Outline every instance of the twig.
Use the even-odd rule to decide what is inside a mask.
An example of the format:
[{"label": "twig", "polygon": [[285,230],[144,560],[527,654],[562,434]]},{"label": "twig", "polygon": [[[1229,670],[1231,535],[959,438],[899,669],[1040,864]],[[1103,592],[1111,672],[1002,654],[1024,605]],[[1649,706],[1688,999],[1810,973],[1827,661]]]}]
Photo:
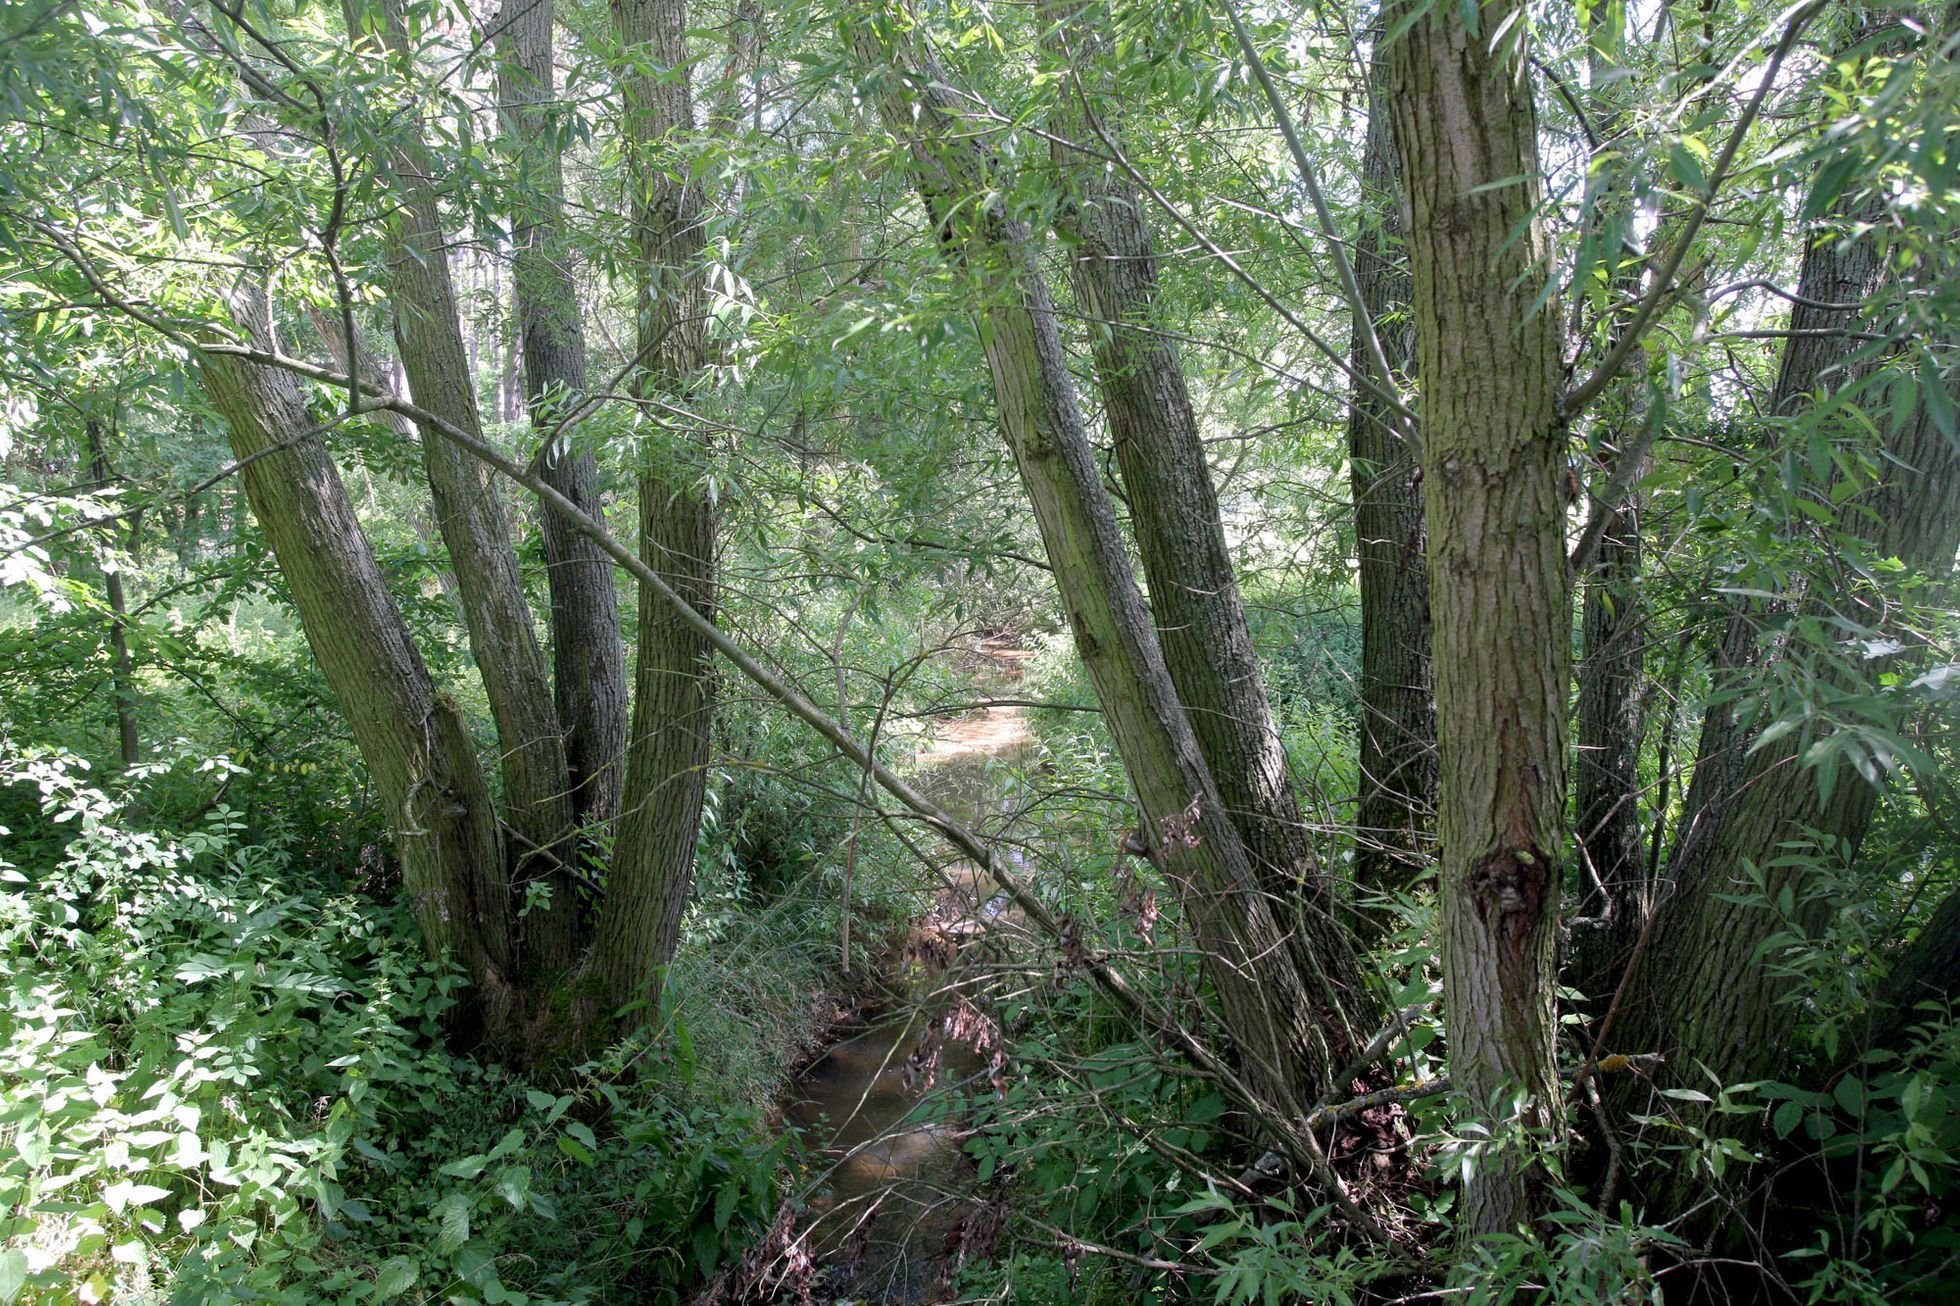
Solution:
[{"label": "twig", "polygon": [[1694,197],[1683,229],[1648,292],[1630,318],[1608,356],[1588,378],[1565,392],[1561,408],[1568,419],[1585,410],[1606,388],[1626,364],[1673,286],[1675,279],[1729,172],[1743,139],[1756,120],[1782,66],[1805,28],[1826,8],[1828,0],[1812,0],[1790,19],[1789,24],[1767,63],[1756,90],[1724,146],[1700,193]]}]

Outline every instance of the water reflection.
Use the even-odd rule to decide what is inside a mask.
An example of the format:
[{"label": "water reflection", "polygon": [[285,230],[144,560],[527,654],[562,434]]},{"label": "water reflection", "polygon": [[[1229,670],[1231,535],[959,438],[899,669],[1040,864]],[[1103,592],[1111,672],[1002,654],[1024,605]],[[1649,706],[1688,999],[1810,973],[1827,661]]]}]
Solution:
[{"label": "water reflection", "polygon": [[[946,868],[948,884],[908,945],[898,1001],[833,1046],[801,1076],[785,1115],[807,1148],[821,1185],[811,1202],[810,1251],[825,1265],[834,1300],[916,1304],[943,1295],[943,1253],[958,1240],[961,1221],[973,1208],[974,1171],[962,1148],[959,1104],[962,1093],[988,1088],[992,1059],[978,1054],[957,999],[976,937],[1013,919],[1013,908],[998,884],[970,864]],[[1011,813],[1000,779],[1027,758],[1033,743],[1019,709],[978,710],[941,731],[920,754],[922,787],[953,815],[972,826],[998,831]],[[1001,847],[1018,867],[1023,859]]]}]

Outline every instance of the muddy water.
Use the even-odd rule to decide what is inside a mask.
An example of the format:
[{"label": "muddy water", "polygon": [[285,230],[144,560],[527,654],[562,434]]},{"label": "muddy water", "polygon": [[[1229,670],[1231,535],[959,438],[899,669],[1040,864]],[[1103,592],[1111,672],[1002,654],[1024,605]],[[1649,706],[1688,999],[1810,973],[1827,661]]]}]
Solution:
[{"label": "muddy water", "polygon": [[[950,1029],[962,984],[974,978],[974,942],[988,924],[1009,923],[1004,898],[970,866],[954,865],[928,916],[919,922],[887,979],[898,993],[881,1011],[851,1028],[800,1077],[785,1113],[810,1157],[812,1223],[804,1244],[822,1267],[828,1300],[874,1303],[925,1303],[942,1297],[948,1252],[973,1208],[974,1171],[962,1148],[960,1095],[987,1089],[987,1059]],[[1024,758],[1031,742],[1019,709],[980,709],[941,729],[920,756],[920,786],[961,820],[985,827],[1006,813],[994,765]]]}]

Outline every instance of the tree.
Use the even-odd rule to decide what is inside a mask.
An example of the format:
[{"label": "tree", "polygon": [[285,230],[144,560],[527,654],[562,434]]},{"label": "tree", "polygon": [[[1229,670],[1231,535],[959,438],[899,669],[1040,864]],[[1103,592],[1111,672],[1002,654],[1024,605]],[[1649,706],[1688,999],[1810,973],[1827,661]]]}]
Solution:
[{"label": "tree", "polygon": [[[608,891],[620,895],[600,926],[595,963],[600,981],[616,1003],[650,998],[657,992],[659,970],[672,958],[690,885],[708,768],[715,695],[710,646],[700,633],[643,586],[640,598],[639,643],[621,820]],[[625,141],[629,155],[630,227],[636,254],[637,353],[632,392],[652,426],[675,414],[686,422],[685,402],[707,357],[701,187],[669,155],[695,127],[687,45],[687,12],[683,0],[618,0],[613,9],[615,34],[622,48]],[[643,449],[638,479],[641,556],[698,612],[713,617],[716,515],[702,484],[705,431],[697,427],[669,446]]]},{"label": "tree", "polygon": [[1300,973],[1207,767],[1164,660],[1153,623],[1137,588],[1068,371],[1051,297],[1038,266],[1030,229],[990,197],[988,170],[979,148],[964,136],[960,112],[943,76],[918,50],[907,19],[883,7],[852,22],[849,38],[874,87],[888,131],[901,142],[944,255],[971,280],[1002,427],[1036,518],[1076,645],[1135,791],[1151,859],[1180,892],[1229,1032],[1253,1087],[1290,1116],[1312,1104],[1365,1035],[1340,1023],[1348,1000],[1327,975]]},{"label": "tree", "polygon": [[[502,503],[486,472],[468,455],[424,431],[421,446],[438,525],[452,563],[471,645],[497,727],[506,810],[520,884],[538,880],[549,887],[549,898],[527,915],[522,966],[540,975],[560,974],[576,962],[581,947],[577,889],[569,865],[573,826],[564,738]],[[461,336],[432,159],[416,132],[407,129],[396,141],[391,171],[401,201],[388,258],[397,344],[411,392],[421,406],[467,431],[481,431],[475,384]],[[413,60],[400,0],[380,0],[376,15],[385,44],[405,66]],[[362,31],[367,0],[344,0],[349,30]]]},{"label": "tree", "polygon": [[[563,166],[551,105],[554,95],[553,0],[508,0],[493,25],[500,53],[498,85],[508,121],[506,136],[519,173],[514,189],[512,280],[523,363],[524,399],[536,434],[555,443],[541,463],[552,484],[583,511],[602,516],[597,459],[589,448],[572,445],[560,430],[586,401],[587,366],[583,319],[565,226]],[[540,518],[549,591],[554,701],[562,727],[574,822],[608,828],[619,813],[628,699],[612,564],[590,541],[570,529],[557,514],[546,512]]]},{"label": "tree", "polygon": [[1123,484],[1163,659],[1204,761],[1303,973],[1320,974],[1348,1029],[1373,1028],[1373,1006],[1350,941],[1338,919],[1334,881],[1322,869],[1303,819],[1234,573],[1212,476],[1181,360],[1159,317],[1156,258],[1143,198],[1123,173],[1104,162],[1102,150],[1118,148],[1112,127],[1090,96],[1101,52],[1076,6],[1055,3],[1043,14],[1052,47],[1073,67],[1075,89],[1061,100],[1051,149],[1065,189],[1055,226],[1068,240],[1076,301],[1089,318],[1096,378]]},{"label": "tree", "polygon": [[[234,356],[212,354],[201,365],[205,386],[225,425],[234,456],[251,460],[241,472],[257,520],[284,575],[314,658],[329,681],[380,795],[402,866],[404,890],[431,954],[452,956],[473,981],[470,998],[456,1007],[457,1033],[467,1041],[479,1033],[508,1038],[517,1009],[514,943],[509,932],[509,883],[494,805],[467,726],[455,704],[437,691],[386,586],[296,377]],[[270,301],[262,285],[247,281],[232,295],[232,324],[254,348],[275,350]]]},{"label": "tree", "polygon": [[[1788,1045],[1790,974],[1761,960],[1785,929],[1816,935],[1842,904],[1804,879],[1816,856],[1853,861],[1878,804],[1878,788],[1853,774],[1830,784],[1806,761],[1799,734],[1758,710],[1745,716],[1767,652],[1790,663],[1805,662],[1820,685],[1850,692],[1870,670],[1806,646],[1805,623],[1827,630],[1884,628],[1876,591],[1854,578],[1822,573],[1794,606],[1796,638],[1761,641],[1751,613],[1733,615],[1722,639],[1718,686],[1734,695],[1708,709],[1681,836],[1671,857],[1648,946],[1633,959],[1616,1046],[1667,1050],[1675,1075],[1697,1075],[1699,1066],[1723,1083],[1774,1077]],[[1773,411],[1792,417],[1837,395],[1855,396],[1874,375],[1854,334],[1868,303],[1884,304],[1890,272],[1874,232],[1884,199],[1874,192],[1851,203],[1814,235],[1806,249]],[[1960,447],[1932,417],[1937,400],[1920,394],[1906,419],[1893,421],[1870,471],[1825,488],[1836,504],[1837,541],[1857,541],[1870,559],[1899,561],[1909,574],[1944,576],[1960,546],[1960,520],[1949,510],[1960,492]]]},{"label": "tree", "polygon": [[1369,373],[1365,335],[1371,327],[1392,369],[1408,370],[1415,348],[1411,278],[1404,254],[1407,238],[1400,212],[1399,167],[1384,86],[1384,53],[1377,44],[1369,74],[1370,104],[1361,180],[1365,204],[1355,238],[1355,273],[1368,323],[1355,323],[1349,355],[1355,378],[1350,391],[1347,430],[1362,638],[1358,713],[1360,796],[1356,813],[1356,881],[1362,892],[1403,890],[1428,867],[1436,796],[1436,723],[1432,692],[1430,608],[1426,567],[1419,452],[1390,419],[1386,403],[1360,379]]},{"label": "tree", "polygon": [[[1447,1027],[1455,1080],[1479,1110],[1504,1112],[1500,1099],[1515,1092],[1518,1118],[1547,1142],[1557,1139],[1563,1096],[1554,1068],[1554,965],[1565,820],[1570,591],[1561,496],[1565,438],[1555,317],[1537,298],[1551,271],[1538,215],[1541,181],[1522,12],[1516,4],[1474,6],[1425,5],[1387,49],[1388,91],[1409,214],[1408,249],[1413,275],[1439,752],[1439,892]],[[1485,1160],[1465,1188],[1463,1229],[1471,1235],[1512,1231],[1532,1218],[1541,1202],[1543,1172],[1513,1156]]]}]

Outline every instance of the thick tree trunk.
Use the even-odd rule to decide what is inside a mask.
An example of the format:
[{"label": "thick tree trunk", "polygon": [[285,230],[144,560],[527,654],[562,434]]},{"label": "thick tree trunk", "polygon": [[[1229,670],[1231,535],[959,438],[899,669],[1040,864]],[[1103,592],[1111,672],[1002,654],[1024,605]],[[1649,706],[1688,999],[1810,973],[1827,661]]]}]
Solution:
[{"label": "thick tree trunk", "polygon": [[[614,1002],[656,998],[660,972],[673,956],[691,883],[709,760],[715,694],[710,645],[666,603],[642,587],[633,710],[619,832],[595,959],[598,976]],[[624,128],[631,166],[632,232],[638,258],[638,327],[641,368],[631,383],[637,396],[671,402],[683,398],[706,358],[705,291],[701,274],[703,196],[684,165],[662,156],[695,128],[688,65],[684,0],[613,0],[614,33],[638,62],[623,78],[626,109]],[[690,605],[711,618],[715,608],[715,514],[700,485],[698,462],[706,452],[705,434],[695,433],[668,448],[646,451],[639,474],[640,554]],[[648,62],[668,73],[652,76]]]},{"label": "thick tree trunk", "polygon": [[1154,624],[1138,590],[1069,374],[1056,318],[1028,227],[1003,213],[998,201],[972,202],[989,190],[982,153],[970,139],[943,76],[926,60],[924,76],[911,71],[920,56],[888,9],[861,18],[854,33],[857,53],[876,85],[888,130],[909,145],[915,179],[946,254],[976,279],[985,306],[978,309],[1003,432],[1030,499],[1078,650],[1143,811],[1143,832],[1154,862],[1179,890],[1229,1032],[1255,1091],[1290,1115],[1317,1099],[1359,1039],[1340,1023],[1353,995],[1335,990],[1327,975],[1301,975],[1201,754],[1159,648]]},{"label": "thick tree trunk", "polygon": [[[1360,793],[1357,811],[1356,881],[1363,892],[1406,891],[1431,862],[1437,782],[1436,725],[1431,672],[1430,609],[1418,461],[1377,395],[1358,382],[1351,387],[1348,438],[1362,631],[1358,719]],[[1378,53],[1362,176],[1365,207],[1353,254],[1361,297],[1389,365],[1401,371],[1410,367],[1415,347],[1412,280],[1402,251],[1405,243],[1397,197],[1399,164],[1381,82]],[[1357,323],[1350,352],[1356,375],[1370,374],[1364,332]]]},{"label": "thick tree trunk", "polygon": [[[553,0],[507,0],[496,29],[500,55],[499,83],[513,154],[521,163],[518,209],[513,221],[513,285],[523,361],[524,395],[535,433],[548,436],[566,409],[583,395],[587,367],[582,315],[564,228],[562,158],[551,133],[548,108],[554,93]],[[572,818],[582,826],[609,826],[618,815],[627,723],[628,699],[613,568],[602,552],[554,513],[544,512],[541,524],[549,590],[555,701],[572,791]],[[590,451],[560,446],[542,464],[549,482],[588,515],[603,517],[596,460]]]},{"label": "thick tree trunk", "polygon": [[[213,355],[201,367],[213,406],[225,418],[233,456],[252,460],[240,473],[255,516],[287,584],[311,650],[336,697],[387,814],[402,869],[404,889],[431,955],[452,957],[472,980],[457,1021],[460,1032],[501,1032],[514,1012],[509,984],[513,951],[507,916],[508,883],[495,811],[465,723],[454,703],[438,693],[387,589],[328,450],[318,436],[300,437],[313,425],[299,382],[288,373]],[[252,286],[234,298],[233,319],[241,334],[259,348],[274,348],[265,291]]]},{"label": "thick tree trunk", "polygon": [[[1540,197],[1534,106],[1522,48],[1526,25],[1513,2],[1433,6],[1388,47],[1389,94],[1409,209],[1425,448],[1423,463],[1440,761],[1440,886],[1446,1016],[1452,1073],[1478,1109],[1493,1109],[1506,1094],[1522,1093],[1522,1121],[1556,1140],[1563,1094],[1554,1069],[1554,971],[1558,885],[1565,849],[1565,790],[1571,601],[1560,486],[1565,456],[1555,312],[1532,303],[1550,268],[1536,210]],[[1465,1188],[1462,1228],[1470,1235],[1511,1231],[1532,1219],[1542,1200],[1543,1173],[1515,1161],[1486,1161]],[[1478,16],[1480,34],[1465,30],[1465,12]]]},{"label": "thick tree trunk", "polygon": [[[570,867],[573,829],[565,753],[549,681],[500,498],[483,468],[451,443],[424,432],[421,445],[437,518],[455,572],[472,650],[497,728],[507,824],[512,834],[520,883],[542,880],[550,887],[550,901],[522,918],[524,971],[545,981],[576,963],[581,951],[580,911]],[[417,138],[398,143],[393,169],[401,207],[393,225],[388,262],[400,356],[415,403],[475,436],[481,431],[474,379],[461,335],[437,193],[426,151]],[[398,58],[411,57],[400,0],[378,0],[386,39]],[[344,0],[351,26],[357,26],[365,0]]]},{"label": "thick tree trunk", "polygon": [[[138,723],[134,665],[128,638],[129,614],[122,574],[119,566],[104,570],[103,578],[109,613],[107,628],[112,658],[111,677],[120,761],[124,769],[137,765],[141,759],[141,739]],[[111,477],[101,424],[95,418],[88,418],[85,427],[91,463],[91,477],[97,488],[106,488]],[[136,518],[131,518],[130,533],[133,542]]]},{"label": "thick tree trunk", "polygon": [[[1301,814],[1283,742],[1274,721],[1232,565],[1209,465],[1179,356],[1157,320],[1158,279],[1155,252],[1140,198],[1132,185],[1083,150],[1057,143],[1052,148],[1069,194],[1055,221],[1070,243],[1073,276],[1079,308],[1090,318],[1095,370],[1128,502],[1164,661],[1227,814],[1252,860],[1279,924],[1290,935],[1297,965],[1325,976],[1353,1028],[1374,1028],[1373,1003],[1362,982],[1359,959],[1335,913],[1334,885],[1322,871]],[[1088,145],[1080,102],[1070,97],[1057,122],[1057,135]],[[1074,3],[1051,5],[1048,17],[1059,44]],[[1093,53],[1063,50],[1073,58]]]},{"label": "thick tree trunk", "polygon": [[[1816,847],[1826,855],[1853,858],[1875,811],[1878,791],[1855,774],[1841,775],[1826,797],[1814,770],[1802,763],[1794,735],[1757,747],[1717,773],[1728,781],[1723,791],[1706,797],[1675,853],[1649,946],[1635,962],[1614,1043],[1621,1050],[1666,1052],[1676,1076],[1698,1076],[1700,1064],[1725,1083],[1774,1077],[1792,1027],[1782,1001],[1791,979],[1762,954],[1763,943],[1792,924],[1809,933],[1822,927],[1838,904],[1808,890],[1801,865],[1783,863],[1790,844]],[[1875,557],[1898,557],[1914,572],[1940,574],[1950,568],[1960,537],[1960,455],[1922,414],[1888,439],[1880,484],[1847,504],[1844,529],[1869,531]],[[1813,593],[1803,606],[1818,614],[1855,596]],[[1729,729],[1736,752],[1759,736],[1759,721],[1746,732]],[[1794,922],[1776,905],[1787,888],[1793,896]],[[1880,524],[1872,529],[1861,507]]]},{"label": "thick tree trunk", "polygon": [[[1802,859],[1788,860],[1792,845],[1817,848],[1823,856],[1854,858],[1876,808],[1878,791],[1855,774],[1842,774],[1826,795],[1813,768],[1803,763],[1795,734],[1761,743],[1766,720],[1720,705],[1708,712],[1685,827],[1674,851],[1649,945],[1633,964],[1614,1045],[1621,1050],[1665,1052],[1673,1077],[1702,1084],[1701,1066],[1724,1083],[1776,1077],[1792,1029],[1784,999],[1792,978],[1762,952],[1770,937],[1791,927],[1815,933],[1839,905],[1805,883]],[[1876,483],[1841,505],[1838,530],[1868,539],[1872,557],[1900,559],[1911,573],[1945,575],[1960,544],[1960,450],[1938,432],[1924,408],[1885,437]],[[1857,378],[1842,365],[1862,344],[1851,335],[1862,319],[1861,309],[1817,308],[1817,303],[1860,305],[1880,290],[1886,271],[1868,224],[1882,201],[1873,197],[1856,204],[1806,251],[1775,403],[1779,416],[1796,413],[1816,391],[1840,388]],[[1799,605],[1799,615],[1846,618],[1869,628],[1880,624],[1869,594],[1830,586],[1819,575]],[[1722,646],[1726,668],[1746,668],[1761,655],[1749,613],[1732,618]],[[1822,673],[1838,689],[1855,689],[1863,669],[1840,665]],[[1683,1172],[1671,1177],[1682,1195],[1697,1181]],[[1794,910],[1787,916],[1780,903],[1787,892]]]}]

